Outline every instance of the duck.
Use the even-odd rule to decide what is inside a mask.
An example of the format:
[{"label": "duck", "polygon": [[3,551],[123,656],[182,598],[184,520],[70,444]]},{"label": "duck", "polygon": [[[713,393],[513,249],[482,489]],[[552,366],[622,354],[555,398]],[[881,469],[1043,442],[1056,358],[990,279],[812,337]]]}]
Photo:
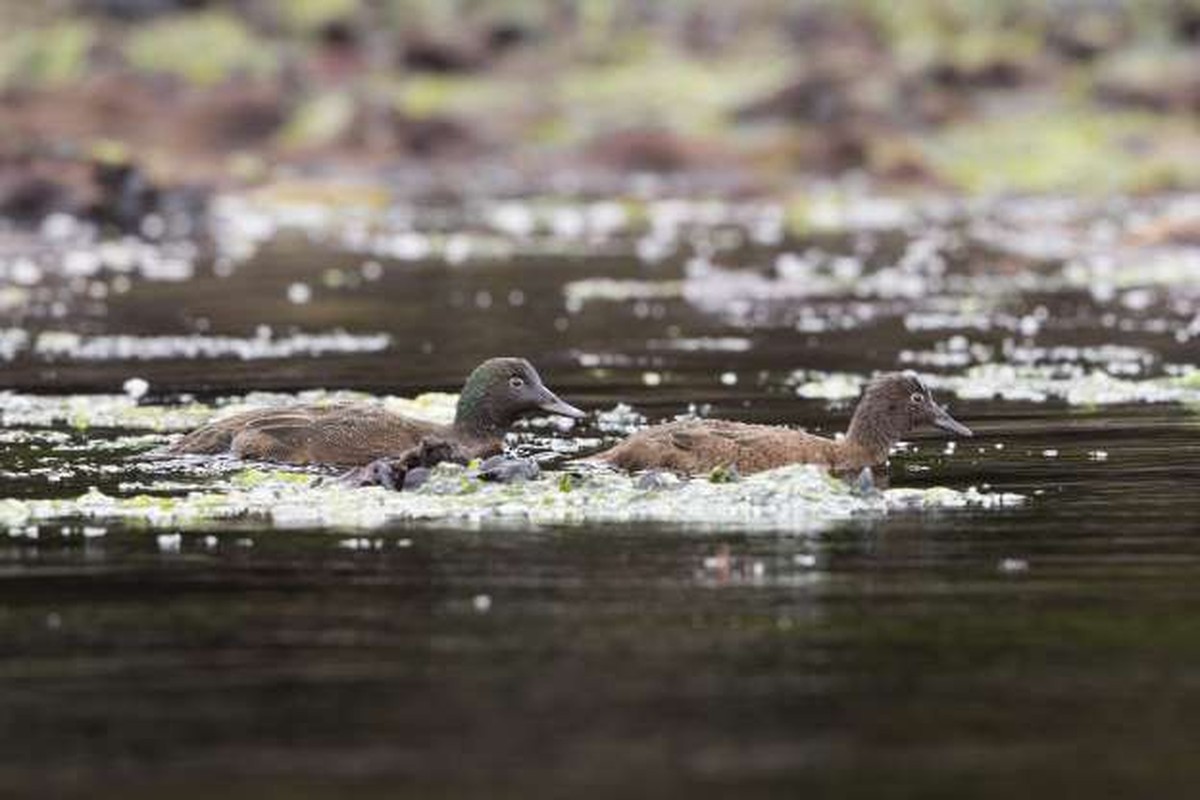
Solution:
[{"label": "duck", "polygon": [[691,419],[655,425],[634,433],[610,449],[583,460],[632,472],[653,470],[692,475],[708,473],[718,469],[731,469],[744,475],[793,464],[820,464],[836,474],[849,474],[885,464],[893,445],[915,428],[930,425],[957,436],[970,437],[973,431],[953,418],[945,407],[936,403],[928,386],[913,372],[884,374],[867,383],[844,436],[835,440],[792,428],[715,419]]},{"label": "duck", "polygon": [[533,365],[524,358],[500,357],[486,360],[469,375],[459,396],[453,423],[444,425],[413,419],[367,403],[303,404],[252,410],[215,420],[183,436],[157,455],[172,456],[191,454],[213,455],[230,454],[239,459],[301,465],[364,467],[381,460],[412,465],[431,466],[443,460],[467,461],[502,453],[504,434],[519,417],[539,412],[580,420],[586,413],[562,400],[546,387]]}]

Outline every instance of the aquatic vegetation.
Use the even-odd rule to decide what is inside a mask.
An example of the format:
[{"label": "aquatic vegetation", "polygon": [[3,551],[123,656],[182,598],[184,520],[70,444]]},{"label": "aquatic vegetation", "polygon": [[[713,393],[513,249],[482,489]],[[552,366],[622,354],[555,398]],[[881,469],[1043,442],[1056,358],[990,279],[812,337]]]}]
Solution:
[{"label": "aquatic vegetation", "polygon": [[430,421],[445,422],[453,419],[457,395],[442,393],[426,393],[413,398],[389,397],[372,397],[356,392],[313,390],[293,394],[254,392],[241,396],[223,398],[215,406],[193,401],[166,405],[142,403],[127,394],[113,395],[36,395],[14,392],[0,392],[0,425],[50,427],[65,425],[78,429],[103,428],[172,432],[190,429],[218,415],[237,413],[249,409],[293,403],[332,403],[350,401],[376,402],[393,411]]},{"label": "aquatic vegetation", "polygon": [[275,68],[274,54],[255,39],[254,34],[235,16],[215,11],[166,19],[134,30],[126,45],[126,56],[132,65],[147,72],[172,74],[198,85],[213,85],[236,73],[263,75]]},{"label": "aquatic vegetation", "polygon": [[[42,397],[9,392],[0,396],[0,431],[9,445],[33,447],[19,471],[6,471],[4,476],[47,486],[0,503],[0,525],[23,537],[40,525],[58,521],[117,522],[138,527],[202,529],[233,519],[274,527],[371,528],[404,521],[454,521],[458,524],[561,524],[641,521],[811,532],[853,517],[914,508],[970,507],[997,508],[1022,502],[1014,495],[938,489],[863,495],[814,468],[787,468],[744,479],[727,470],[689,481],[666,475],[654,480],[602,470],[548,469],[537,479],[504,485],[482,480],[479,466],[439,465],[420,490],[401,492],[343,487],[328,470],[247,466],[232,459],[185,457],[168,460],[114,460],[164,444],[169,432],[192,428],[216,415],[287,402],[335,402],[348,399],[375,401],[401,413],[441,422],[452,418],[457,397],[436,392],[412,398],[373,398],[355,393],[314,391],[290,395],[258,393],[223,400],[217,407],[195,402],[166,405],[144,404],[128,394]],[[602,441],[552,431],[545,420],[533,419],[508,438],[514,450],[544,461],[601,445]],[[597,414],[597,426],[609,436],[635,429],[647,420],[626,405]],[[48,487],[80,485],[94,487],[80,496]]]},{"label": "aquatic vegetation", "polygon": [[606,471],[550,474],[542,479],[508,484],[487,483],[473,476],[471,468],[441,464],[421,489],[397,493],[378,488],[352,490],[325,480],[314,485],[311,475],[259,470],[235,474],[226,486],[173,497],[113,497],[94,490],[75,498],[52,500],[0,500],[0,526],[22,532],[32,525],[63,520],[121,521],[157,526],[201,528],[226,519],[254,519],[277,528],[372,528],[398,521],[451,521],[476,525],[525,523],[534,525],[646,521],[685,523],[707,529],[730,525],[811,534],[846,519],[912,509],[999,508],[1022,504],[1021,496],[1005,493],[982,493],[974,489],[890,490],[871,497],[856,494],[845,484],[810,466],[787,467],[738,480],[697,479],[647,487],[641,479]]},{"label": "aquatic vegetation", "polygon": [[[938,198],[893,198],[822,189],[789,202],[734,202],[654,196],[576,199],[556,196],[487,200],[445,207],[393,200],[370,182],[332,186],[300,180],[265,191],[218,197],[213,204],[212,242],[106,239],[73,218],[52,217],[37,234],[0,247],[0,284],[34,298],[49,322],[0,329],[0,358],[12,364],[97,365],[124,394],[43,396],[13,391],[0,395],[0,422],[24,461],[4,474],[23,481],[20,503],[46,502],[29,514],[106,513],[155,525],[246,518],[272,525],[350,526],[422,519],[488,520],[504,517],[531,524],[621,519],[622,502],[655,522],[788,525],[756,498],[782,493],[785,512],[815,526],[853,514],[994,502],[956,488],[946,495],[926,488],[844,497],[840,487],[813,501],[818,485],[796,474],[773,488],[724,472],[693,481],[563,472],[561,462],[647,424],[642,407],[621,404],[599,413],[580,433],[543,419],[528,420],[506,439],[510,449],[538,461],[545,475],[522,488],[484,484],[468,470],[439,472],[420,492],[398,497],[313,482],[328,472],[245,471],[237,462],[114,462],[224,413],[290,402],[366,401],[441,423],[453,418],[455,395],[433,393],[410,399],[328,391],[236,394],[211,403],[159,401],[154,369],[186,359],[302,362],[316,356],[434,349],[390,333],[392,306],[374,306],[377,284],[447,273],[449,307],[467,314],[513,314],[564,335],[564,349],[596,384],[677,391],[701,383],[731,397],[789,394],[838,405],[855,398],[872,369],[918,367],[935,390],[973,401],[1054,401],[1077,405],[1200,402],[1195,368],[1155,343],[1184,344],[1200,333],[1195,249],[1145,233],[1155,222],[1194,218],[1197,201],[1184,195],[1133,204],[1053,198],[964,202]],[[367,313],[380,331],[306,330],[290,322],[248,325],[249,335],[214,333],[208,322],[177,334],[147,335],[71,323],[78,307],[103,315],[108,304],[138,303],[209,280],[230,291],[260,277],[269,270],[276,314]],[[796,367],[842,336],[875,350],[838,372]],[[608,331],[611,313],[630,321],[630,341],[617,346],[574,336],[572,329]],[[507,258],[534,256],[540,268],[509,274]],[[1058,298],[1087,304],[1077,320],[1059,314]],[[925,481],[933,466],[916,459],[902,470]],[[296,245],[321,255],[291,263]],[[1084,339],[1080,332],[1108,331],[1111,341]],[[98,483],[96,492],[79,499],[70,493]],[[708,406],[696,402],[685,413],[708,415]]]},{"label": "aquatic vegetation", "polygon": [[244,360],[281,359],[302,356],[316,357],[330,354],[382,352],[390,346],[391,338],[386,334],[354,335],[339,330],[326,333],[299,333],[277,337],[268,326],[260,326],[253,337],[190,335],[164,336],[110,335],[87,336],[67,331],[42,330],[32,337],[22,329],[0,330],[0,360],[9,361],[27,354],[46,360],[99,361],[135,361],[218,358],[234,358]]},{"label": "aquatic vegetation", "polygon": [[568,73],[554,88],[560,101],[578,108],[579,112],[570,119],[575,135],[619,124],[630,119],[649,118],[668,124],[674,129],[687,132],[721,131],[728,123],[728,113],[742,98],[769,90],[786,76],[786,58],[763,58],[761,48],[771,46],[759,40],[757,52],[734,59],[726,58],[720,63],[679,59],[667,48],[647,48],[645,41],[626,58],[604,62]]},{"label": "aquatic vegetation", "polygon": [[338,21],[354,13],[357,9],[358,4],[357,0],[290,0],[290,2],[277,4],[277,10],[283,23],[299,31],[313,32],[323,25]]},{"label": "aquatic vegetation", "polygon": [[342,92],[330,92],[311,97],[293,114],[277,136],[279,143],[286,147],[309,147],[326,145],[334,141],[352,125],[355,111],[352,97]]},{"label": "aquatic vegetation", "polygon": [[793,198],[787,205],[785,211],[788,230],[796,235],[836,232],[863,231],[882,231],[906,228],[926,215],[931,208],[942,204],[937,198],[892,196],[875,192],[863,192],[850,187],[835,186],[826,188],[820,187]]},{"label": "aquatic vegetation", "polygon": [[676,298],[682,296],[683,282],[673,280],[663,281],[625,280],[606,278],[587,278],[567,283],[564,289],[566,308],[570,311],[579,311],[586,303],[600,300],[622,302],[635,299],[639,300]]},{"label": "aquatic vegetation", "polygon": [[1062,400],[1071,405],[1099,405],[1123,403],[1183,403],[1200,401],[1200,393],[1186,387],[1177,378],[1165,377],[1138,380],[1116,377],[1103,370],[1078,365],[1028,366],[988,364],[973,367],[960,376],[949,377],[941,376],[930,379],[932,385],[949,390],[964,399],[1004,398],[1037,401],[1052,399]]},{"label": "aquatic vegetation", "polygon": [[[1153,378],[1133,379],[1115,376],[1103,369],[1072,361],[1055,364],[977,364],[956,375],[924,375],[925,382],[936,390],[949,392],[963,399],[985,400],[996,399],[1035,402],[1058,400],[1072,405],[1085,406],[1136,403],[1200,403],[1200,389],[1195,378],[1195,368],[1176,368],[1170,373]],[[801,370],[789,378],[799,396],[832,400],[849,400],[858,396],[867,377],[840,373],[820,374]]]},{"label": "aquatic vegetation", "polygon": [[1137,187],[1156,188],[1193,183],[1196,176],[1192,166],[1179,161],[1169,143],[1148,153],[1145,147],[1133,147],[1128,143],[1194,135],[1185,124],[1167,131],[1160,121],[1144,115],[1087,111],[1061,111],[1051,115],[1040,109],[1035,112],[979,122],[966,122],[928,140],[927,153],[937,169],[958,185],[973,193],[1072,191],[1098,194]]},{"label": "aquatic vegetation", "polygon": [[620,403],[610,409],[596,412],[596,425],[601,431],[611,434],[626,434],[646,424],[646,417],[625,403]]},{"label": "aquatic vegetation", "polygon": [[45,88],[68,84],[85,74],[88,50],[95,43],[95,33],[90,25],[82,21],[69,21],[50,25],[43,28],[6,31],[0,46],[0,85],[9,86],[22,84]]},{"label": "aquatic vegetation", "polygon": [[143,406],[126,395],[89,395],[43,396],[3,391],[0,395],[0,424],[48,427],[63,425],[79,430],[97,427],[163,431],[183,430],[195,426],[213,412],[210,407],[197,403],[182,404],[174,406]]}]

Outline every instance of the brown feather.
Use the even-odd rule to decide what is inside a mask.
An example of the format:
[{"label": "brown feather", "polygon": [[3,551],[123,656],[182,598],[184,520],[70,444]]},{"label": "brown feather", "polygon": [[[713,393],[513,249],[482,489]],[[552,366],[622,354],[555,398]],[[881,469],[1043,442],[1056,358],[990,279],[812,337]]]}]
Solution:
[{"label": "brown feather", "polygon": [[927,424],[941,427],[959,435],[971,435],[970,431],[949,416],[945,409],[935,403],[927,386],[912,373],[896,373],[878,377],[865,388],[845,437],[836,441],[793,429],[720,420],[693,420],[662,424],[637,432],[608,450],[589,458],[627,470],[664,469],[691,474],[707,472],[720,467],[734,467],[741,473],[752,473],[796,463],[818,464],[837,472],[855,471],[885,463],[892,445],[914,428]]},{"label": "brown feather", "polygon": [[426,446],[443,443],[458,459],[494,455],[502,450],[504,433],[520,416],[538,411],[578,418],[584,413],[564,402],[546,388],[536,370],[525,358],[501,357],[484,361],[468,377],[456,406],[455,421],[450,425],[438,425],[397,415],[370,404],[299,405],[242,412],[205,425],[150,457],[184,454],[218,454],[230,452],[242,458],[305,464],[360,466],[376,460],[393,458],[417,448],[426,460],[433,451]]},{"label": "brown feather", "polygon": [[669,423],[651,427],[637,433],[595,458],[626,470],[661,468],[692,474],[706,472],[719,467],[734,467],[744,475],[794,463],[813,463],[832,467],[838,465],[838,446],[833,441],[798,430],[720,420],[697,420]]},{"label": "brown feather", "polygon": [[361,404],[299,406],[246,412],[218,420],[188,434],[170,446],[169,452],[212,454],[229,452],[240,458],[302,464],[360,465],[375,459],[393,456],[414,447],[425,437],[443,432],[444,426],[403,417],[373,406]]}]

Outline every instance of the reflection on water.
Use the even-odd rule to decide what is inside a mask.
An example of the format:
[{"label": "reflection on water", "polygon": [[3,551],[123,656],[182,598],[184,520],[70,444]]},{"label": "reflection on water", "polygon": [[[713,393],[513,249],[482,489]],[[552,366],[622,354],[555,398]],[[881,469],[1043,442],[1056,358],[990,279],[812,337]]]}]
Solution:
[{"label": "reflection on water", "polygon": [[[328,332],[387,337],[388,347],[243,360],[231,352],[132,360],[16,352],[7,372],[14,389],[119,393],[132,375],[148,380],[151,401],[321,387],[399,394],[454,388],[481,355],[528,355],[564,397],[596,410],[624,401],[653,420],[688,410],[839,431],[850,413],[839,382],[912,363],[940,376],[974,440],[917,437],[892,460],[893,486],[981,487],[1031,498],[1018,508],[943,510],[849,519],[815,535],[659,524],[517,527],[396,524],[364,532],[278,531],[246,518],[196,530],[88,520],[15,528],[0,543],[0,784],[17,791],[134,796],[376,796],[707,795],[819,792],[845,797],[1058,794],[1183,795],[1195,783],[1200,642],[1199,425],[1186,402],[1188,395],[1072,400],[1017,371],[1005,400],[971,389],[971,365],[1044,366],[1076,388],[1102,375],[1138,386],[1193,391],[1195,291],[1185,260],[1143,285],[1096,264],[1085,224],[1062,224],[1080,240],[1056,261],[1008,248],[991,220],[985,250],[948,233],[923,252],[894,232],[763,243],[647,232],[564,254],[522,244],[507,258],[405,259],[418,240],[372,239],[370,248],[278,238],[232,269],[201,260],[188,280],[131,279],[125,290],[82,301],[64,318],[20,323],[112,344],[120,335],[229,337],[245,343],[265,324],[279,340]],[[66,420],[10,424],[3,431],[4,496],[35,499],[172,479],[174,493],[224,479],[223,473],[149,473],[120,460],[162,438],[116,424],[80,431]],[[567,286],[589,277],[642,282],[575,303]],[[1015,258],[1036,258],[1043,276],[1026,285],[992,279]],[[912,291],[884,295],[859,279],[884,269]],[[690,266],[698,253],[744,280]],[[1072,268],[1110,277],[1107,288],[1074,278]],[[840,375],[799,398],[797,384]],[[817,266],[776,262],[784,251]]]}]

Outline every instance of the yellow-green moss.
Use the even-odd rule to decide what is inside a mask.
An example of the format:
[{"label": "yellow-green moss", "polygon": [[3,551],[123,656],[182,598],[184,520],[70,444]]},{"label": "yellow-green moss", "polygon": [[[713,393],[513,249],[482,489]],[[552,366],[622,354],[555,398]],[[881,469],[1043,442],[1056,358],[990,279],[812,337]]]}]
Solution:
[{"label": "yellow-green moss", "polygon": [[272,49],[260,40],[235,16],[218,11],[169,17],[134,29],[125,44],[125,56],[134,67],[151,72],[173,74],[195,85],[213,85],[236,75],[260,75],[270,72],[276,66]]},{"label": "yellow-green moss", "polygon": [[91,26],[84,22],[73,21],[57,23],[43,28],[18,30],[0,40],[0,85],[21,84],[40,87],[59,86],[77,80],[85,74],[87,56],[96,36]]},{"label": "yellow-green moss", "polygon": [[282,23],[291,29],[303,32],[309,32],[317,29],[326,24],[355,15],[359,10],[359,0],[274,0],[275,12]]},{"label": "yellow-green moss", "polygon": [[1087,110],[1065,111],[1051,109],[963,123],[922,141],[922,148],[937,173],[951,183],[969,192],[1082,192],[1087,193],[1164,188],[1200,179],[1200,165],[1172,156],[1175,138],[1196,135],[1195,124],[1184,121],[1170,124],[1148,115]]},{"label": "yellow-green moss", "polygon": [[354,103],[350,95],[343,92],[329,92],[324,94],[317,95],[303,103],[291,117],[278,135],[280,143],[288,147],[308,147],[328,144],[344,133],[349,128],[354,116]]}]

